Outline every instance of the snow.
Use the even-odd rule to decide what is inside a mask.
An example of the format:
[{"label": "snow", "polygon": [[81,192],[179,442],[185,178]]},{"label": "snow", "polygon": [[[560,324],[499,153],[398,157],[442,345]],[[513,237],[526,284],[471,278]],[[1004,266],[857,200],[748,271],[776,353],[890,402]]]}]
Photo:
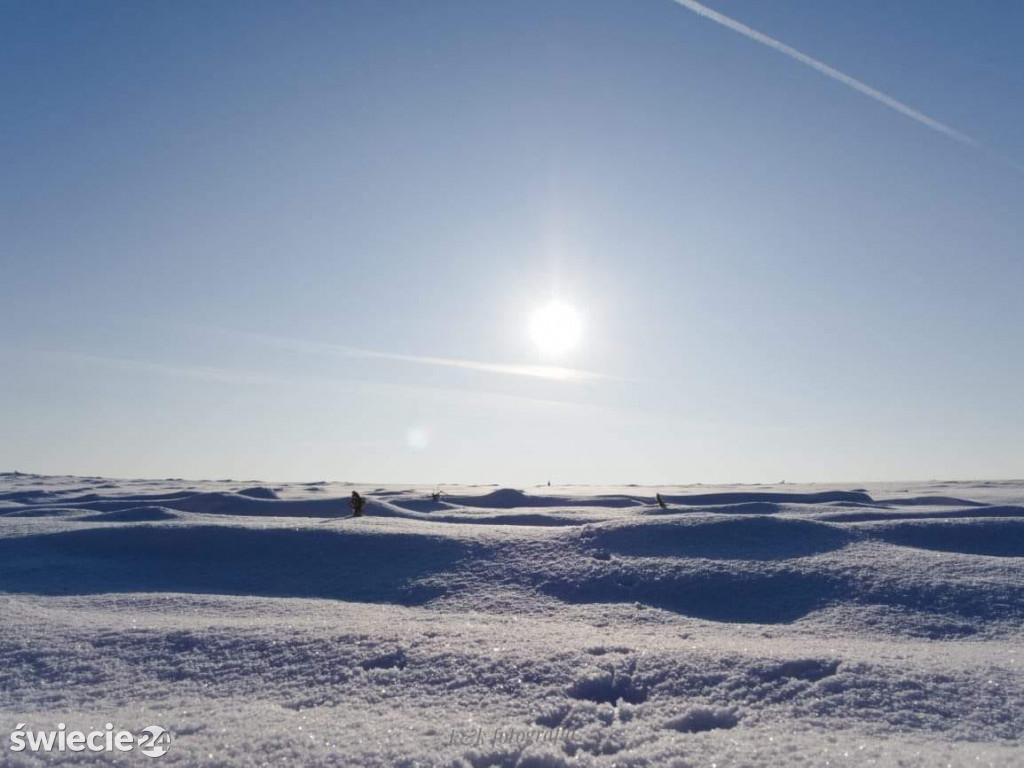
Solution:
[{"label": "snow", "polygon": [[[1024,481],[836,486],[544,487],[524,489],[446,486],[437,502],[434,487],[50,477],[0,474],[0,766],[139,764],[136,753],[10,752],[9,735],[20,722],[31,730],[162,727],[174,738],[159,764],[186,766],[634,766],[1015,766],[1023,764],[1024,682],[1020,669],[1024,607]],[[368,498],[365,518],[348,517],[352,489]]]}]

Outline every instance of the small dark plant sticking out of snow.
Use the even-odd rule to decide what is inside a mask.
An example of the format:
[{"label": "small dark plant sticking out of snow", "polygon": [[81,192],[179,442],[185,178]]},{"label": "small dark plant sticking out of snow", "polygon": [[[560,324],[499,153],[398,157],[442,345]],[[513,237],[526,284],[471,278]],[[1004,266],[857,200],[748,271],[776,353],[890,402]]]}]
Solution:
[{"label": "small dark plant sticking out of snow", "polygon": [[354,517],[362,516],[365,503],[365,499],[356,491],[352,491],[350,501],[350,505]]},{"label": "small dark plant sticking out of snow", "polygon": [[694,707],[684,714],[667,722],[665,727],[682,732],[694,733],[712,730],[733,728],[738,722],[738,718],[735,708],[724,708]]}]

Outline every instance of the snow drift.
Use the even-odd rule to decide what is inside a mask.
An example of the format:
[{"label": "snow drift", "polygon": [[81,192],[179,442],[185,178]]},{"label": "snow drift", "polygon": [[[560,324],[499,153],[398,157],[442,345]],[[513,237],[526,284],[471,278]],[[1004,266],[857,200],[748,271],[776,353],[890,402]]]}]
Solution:
[{"label": "snow drift", "polygon": [[[1019,651],[1024,620],[1024,483],[943,483],[846,489],[802,487],[659,488],[668,508],[656,506],[653,488],[446,488],[438,501],[429,489],[320,483],[269,485],[251,482],[116,481],[0,475],[0,709],[33,728],[162,725],[175,736],[167,764],[386,766],[774,766],[794,764],[1017,765],[1024,728],[1024,688]],[[89,763],[88,755],[4,754],[16,766]],[[369,498],[365,518],[350,519],[347,498],[353,489]]]}]

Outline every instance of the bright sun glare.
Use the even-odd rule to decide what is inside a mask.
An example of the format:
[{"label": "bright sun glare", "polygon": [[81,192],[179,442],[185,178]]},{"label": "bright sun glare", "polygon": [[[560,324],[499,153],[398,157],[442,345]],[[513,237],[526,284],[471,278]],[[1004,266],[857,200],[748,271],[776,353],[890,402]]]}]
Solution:
[{"label": "bright sun glare", "polygon": [[534,312],[530,319],[529,329],[531,338],[543,353],[551,355],[561,355],[576,346],[582,331],[582,323],[579,315],[574,308],[562,302],[552,301]]}]

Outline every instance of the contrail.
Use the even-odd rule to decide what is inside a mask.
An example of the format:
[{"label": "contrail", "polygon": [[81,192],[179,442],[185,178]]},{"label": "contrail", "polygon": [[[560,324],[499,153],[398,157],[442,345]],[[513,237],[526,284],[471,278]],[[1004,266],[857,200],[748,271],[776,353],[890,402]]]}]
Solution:
[{"label": "contrail", "polygon": [[340,346],[318,345],[337,353],[350,356],[365,357],[438,366],[452,367],[494,373],[536,377],[561,380],[590,380],[610,377],[594,372],[562,367],[495,363],[458,359],[429,357],[388,353]]},{"label": "contrail", "polygon": [[[447,388],[373,381],[300,376],[278,375],[261,371],[178,364],[141,359],[55,350],[30,350],[26,353],[32,357],[67,362],[99,365],[161,377],[187,378],[223,384],[233,384],[251,387],[260,385],[321,386],[356,394],[377,393],[384,391],[405,395],[420,394],[439,396],[455,396],[464,400],[468,397],[481,400],[534,406],[565,407],[591,412],[629,414],[617,409],[564,400],[451,388]],[[599,375],[570,369],[548,369],[541,367],[532,372],[529,366],[509,366],[482,364],[471,364],[471,368],[500,373],[567,379]],[[357,356],[382,356],[387,359],[464,367],[465,361],[388,355],[344,348],[340,351],[325,344],[329,351]],[[259,335],[237,332],[255,338]],[[263,337],[271,341],[279,337]]]},{"label": "contrail", "polygon": [[426,365],[456,368],[492,373],[568,381],[579,381],[612,380],[618,377],[591,371],[555,366],[498,363],[461,359],[434,357],[391,353],[322,342],[302,340],[266,334],[224,329],[215,329],[220,332],[282,347],[309,352],[354,357],[371,358]]},{"label": "contrail", "polygon": [[1020,170],[1024,168],[1015,162],[989,150],[973,138],[840,71],[777,40],[713,10],[693,0],[673,0],[679,5],[697,14],[777,51],[871,98],[893,110],[927,127],[963,144],[992,154]]}]

